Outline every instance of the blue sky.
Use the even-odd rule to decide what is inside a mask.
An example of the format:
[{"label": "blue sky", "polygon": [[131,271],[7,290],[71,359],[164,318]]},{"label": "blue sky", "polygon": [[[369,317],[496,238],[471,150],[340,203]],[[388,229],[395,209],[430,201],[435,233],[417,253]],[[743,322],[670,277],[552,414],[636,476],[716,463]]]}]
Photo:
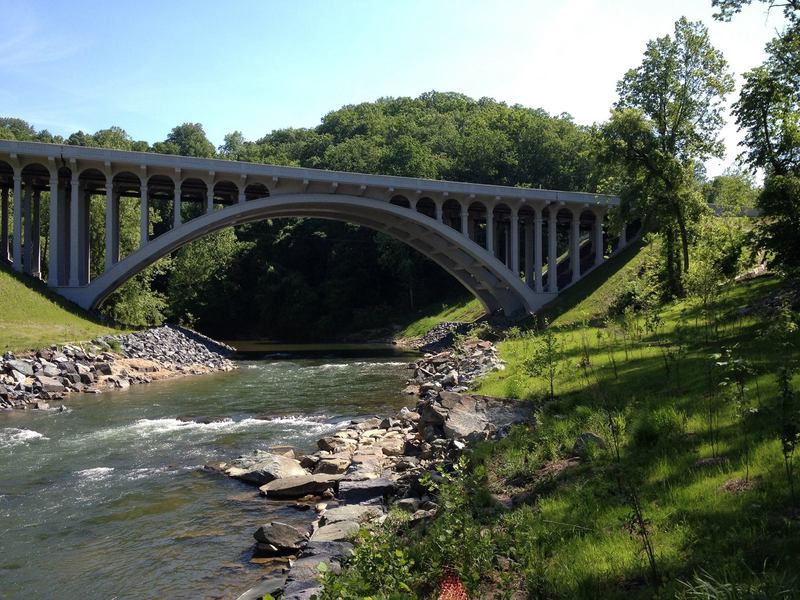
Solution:
[{"label": "blue sky", "polygon": [[[714,42],[725,54],[737,75],[762,61],[764,44],[781,24],[780,12],[768,16],[763,5],[751,6],[730,24],[713,22],[711,0],[664,0],[459,1],[321,0],[304,2],[167,0],[111,1],[0,0],[0,116],[17,116],[54,133],[91,132],[116,124],[126,129],[135,139],[162,140],[172,127],[183,122],[202,122],[213,143],[220,144],[225,133],[239,129],[252,140],[278,127],[316,125],[325,113],[347,104],[388,96],[417,95],[428,90],[456,91],[544,109],[552,113],[569,112],[580,124],[604,120],[615,97],[615,81],[640,62],[646,41],[669,32],[680,15],[707,22]],[[709,173],[718,172],[735,157],[736,129],[730,124],[724,132],[730,151],[727,160],[709,165]]]}]

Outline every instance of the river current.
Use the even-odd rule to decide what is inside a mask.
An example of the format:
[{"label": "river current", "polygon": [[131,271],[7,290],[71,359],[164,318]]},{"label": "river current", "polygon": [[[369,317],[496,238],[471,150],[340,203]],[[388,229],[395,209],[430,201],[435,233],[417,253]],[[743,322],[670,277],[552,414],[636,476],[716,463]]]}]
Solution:
[{"label": "river current", "polygon": [[313,450],[315,440],[356,415],[391,414],[410,401],[401,394],[409,357],[354,357],[243,360],[234,372],[183,378],[97,395],[81,395],[64,402],[66,411],[22,411],[0,414],[0,598],[34,598],[235,598],[260,578],[264,567],[251,562],[252,533],[261,523],[276,519],[300,523],[309,522],[308,514],[282,504],[272,504],[258,496],[256,488],[204,470],[202,465],[215,460],[228,460],[253,449],[288,444],[303,452]]}]

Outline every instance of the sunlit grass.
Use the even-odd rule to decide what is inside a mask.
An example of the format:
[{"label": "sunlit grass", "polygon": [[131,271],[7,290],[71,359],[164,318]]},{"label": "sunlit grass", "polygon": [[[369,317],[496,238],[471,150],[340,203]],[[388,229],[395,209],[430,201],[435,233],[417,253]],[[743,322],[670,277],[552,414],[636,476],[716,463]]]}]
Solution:
[{"label": "sunlit grass", "polygon": [[0,270],[0,351],[18,351],[33,350],[53,344],[58,344],[66,342],[88,340],[99,335],[114,333],[116,330],[95,322],[84,312],[47,292],[44,286],[23,280],[3,267]]},{"label": "sunlit grass", "polygon": [[465,322],[470,323],[475,321],[484,315],[484,309],[478,300],[474,298],[464,298],[455,302],[443,304],[437,307],[430,307],[422,312],[423,316],[407,325],[400,335],[404,337],[418,337],[424,335],[434,327],[443,322]]}]

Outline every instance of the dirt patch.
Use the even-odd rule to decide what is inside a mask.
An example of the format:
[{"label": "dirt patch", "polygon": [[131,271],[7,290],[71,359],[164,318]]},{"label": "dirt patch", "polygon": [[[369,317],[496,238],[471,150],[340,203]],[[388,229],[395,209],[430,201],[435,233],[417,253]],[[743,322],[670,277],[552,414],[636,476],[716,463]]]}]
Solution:
[{"label": "dirt patch", "polygon": [[726,482],[721,489],[729,493],[740,493],[751,489],[755,486],[756,482],[752,479],[747,480],[739,478],[735,478]]}]

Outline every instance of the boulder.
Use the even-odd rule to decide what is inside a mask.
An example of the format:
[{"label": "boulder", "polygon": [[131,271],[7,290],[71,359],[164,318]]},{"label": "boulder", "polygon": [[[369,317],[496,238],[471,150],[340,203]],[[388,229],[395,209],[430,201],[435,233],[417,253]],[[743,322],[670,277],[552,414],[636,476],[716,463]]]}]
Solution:
[{"label": "boulder", "polygon": [[307,474],[298,460],[281,455],[264,452],[259,452],[250,457],[241,457],[233,461],[227,472],[229,476],[260,486],[280,478],[303,476]]},{"label": "boulder", "polygon": [[39,385],[44,392],[64,392],[65,387],[60,381],[54,378],[43,376],[37,376],[36,380]]},{"label": "boulder", "polygon": [[259,487],[259,489],[269,498],[297,498],[308,495],[318,495],[330,488],[334,488],[342,475],[320,474],[313,475],[293,476],[277,479]]},{"label": "boulder", "polygon": [[395,482],[385,478],[376,478],[372,479],[365,479],[357,481],[341,481],[339,487],[338,498],[345,502],[355,503],[366,502],[373,499],[379,498],[383,498],[393,493],[396,487]]},{"label": "boulder", "polygon": [[350,521],[358,523],[365,523],[379,518],[384,515],[383,509],[378,505],[365,505],[353,504],[339,506],[328,510],[324,513],[321,519],[321,524],[326,525],[346,521]]},{"label": "boulder", "polygon": [[345,458],[332,456],[333,457],[325,457],[320,459],[314,470],[314,473],[333,474],[341,474],[345,472],[350,465],[351,461]]},{"label": "boulder", "polygon": [[328,570],[338,575],[341,571],[341,564],[335,557],[325,554],[317,554],[315,555],[301,557],[293,562],[289,575],[289,581],[303,581],[314,580],[318,578],[320,574],[319,565],[324,563]]},{"label": "boulder", "polygon": [[258,528],[254,534],[256,541],[268,547],[268,549],[277,554],[282,554],[293,553],[303,547],[308,542],[308,533],[285,523],[275,521],[264,525]]},{"label": "boulder", "polygon": [[323,590],[322,585],[315,579],[311,580],[299,581],[293,581],[286,584],[280,597],[283,600],[311,600],[319,597]]},{"label": "boulder", "polygon": [[584,456],[587,452],[590,446],[593,446],[602,449],[606,449],[606,444],[603,438],[596,434],[589,432],[582,432],[576,439],[573,445],[572,452],[574,456]]},{"label": "boulder", "polygon": [[274,596],[283,589],[286,582],[286,576],[271,576],[266,578],[239,596],[236,600],[260,600],[268,594]]},{"label": "boulder", "polygon": [[33,365],[31,362],[23,360],[12,359],[5,362],[7,369],[18,372],[22,374],[27,377],[32,377],[34,373]]},{"label": "boulder", "polygon": [[310,538],[311,542],[332,542],[345,540],[353,536],[358,532],[360,525],[353,521],[342,521],[323,526],[314,532]]}]

